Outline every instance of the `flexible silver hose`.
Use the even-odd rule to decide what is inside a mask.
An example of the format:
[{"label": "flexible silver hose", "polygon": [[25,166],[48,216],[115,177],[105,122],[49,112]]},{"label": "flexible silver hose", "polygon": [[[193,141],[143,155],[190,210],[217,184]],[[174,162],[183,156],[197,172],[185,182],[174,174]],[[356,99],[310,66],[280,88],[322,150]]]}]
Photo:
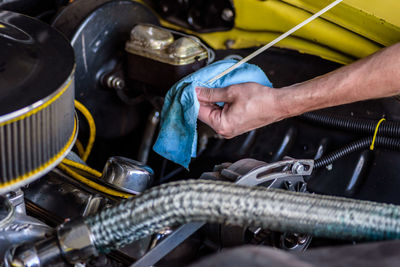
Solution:
[{"label": "flexible silver hose", "polygon": [[92,234],[94,245],[101,250],[120,247],[171,226],[175,226],[194,221],[237,225],[242,226],[254,226],[266,228],[274,231],[303,233],[321,237],[348,239],[382,240],[400,238],[400,207],[392,205],[335,197],[292,192],[282,190],[240,186],[231,183],[202,180],[191,180],[171,183],[156,187],[135,198],[123,202],[116,206],[101,212],[85,220]]}]

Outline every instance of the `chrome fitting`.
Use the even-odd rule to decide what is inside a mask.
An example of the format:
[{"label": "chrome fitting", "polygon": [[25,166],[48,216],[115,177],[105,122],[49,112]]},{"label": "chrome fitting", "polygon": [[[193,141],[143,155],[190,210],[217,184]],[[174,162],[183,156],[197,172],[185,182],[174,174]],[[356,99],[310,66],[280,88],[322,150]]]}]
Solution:
[{"label": "chrome fitting", "polygon": [[93,239],[90,231],[87,225],[83,221],[75,220],[64,223],[57,228],[57,234],[60,250],[63,257],[66,261],[72,264],[84,261],[92,256],[97,256],[97,251],[93,243]]},{"label": "chrome fitting", "polygon": [[66,262],[72,264],[83,262],[92,256],[97,256],[97,251],[92,241],[92,236],[89,229],[83,221],[76,220],[78,221],[69,221],[59,226],[56,231],[57,235],[39,241],[33,244],[23,244],[8,250],[4,258],[5,267],[18,266],[33,267],[37,267],[55,265],[62,262]]}]

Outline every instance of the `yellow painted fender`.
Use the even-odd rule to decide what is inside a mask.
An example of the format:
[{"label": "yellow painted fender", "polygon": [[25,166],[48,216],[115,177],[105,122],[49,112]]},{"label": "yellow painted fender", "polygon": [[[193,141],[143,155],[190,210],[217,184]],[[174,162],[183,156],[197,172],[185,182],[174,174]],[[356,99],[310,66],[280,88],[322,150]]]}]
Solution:
[{"label": "yellow painted fender", "polygon": [[[350,63],[356,59],[365,57],[384,47],[400,41],[400,0],[345,0],[343,2],[322,16],[281,42],[277,44],[278,47],[292,49],[305,53],[319,56],[326,59],[344,64]],[[164,26],[184,31],[196,35],[206,42],[214,49],[225,49],[230,48],[234,49],[256,47],[267,43],[329,4],[333,0],[233,0],[236,14],[234,29],[228,31],[209,33],[198,33],[185,29],[162,20]]]}]

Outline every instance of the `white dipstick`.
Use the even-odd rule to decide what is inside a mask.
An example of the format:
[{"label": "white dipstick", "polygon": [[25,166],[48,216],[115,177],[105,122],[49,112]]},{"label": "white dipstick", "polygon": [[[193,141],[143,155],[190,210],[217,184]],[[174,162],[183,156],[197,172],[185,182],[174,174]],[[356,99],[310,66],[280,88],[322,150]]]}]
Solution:
[{"label": "white dipstick", "polygon": [[336,0],[318,12],[313,15],[309,18],[297,25],[274,40],[262,47],[257,50],[241,60],[232,66],[216,76],[207,82],[207,83],[211,83],[217,80],[227,74],[241,65],[252,59],[277,43],[290,35],[301,28],[322,15],[338,4],[344,0]]}]

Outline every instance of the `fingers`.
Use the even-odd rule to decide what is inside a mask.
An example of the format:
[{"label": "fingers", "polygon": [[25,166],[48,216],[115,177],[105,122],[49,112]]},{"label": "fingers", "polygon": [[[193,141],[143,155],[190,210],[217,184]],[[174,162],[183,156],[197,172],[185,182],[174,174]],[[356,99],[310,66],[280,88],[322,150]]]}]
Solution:
[{"label": "fingers", "polygon": [[198,118],[199,119],[211,127],[218,132],[218,128],[220,125],[222,113],[222,109],[216,105],[202,104],[200,106]]},{"label": "fingers", "polygon": [[214,88],[214,89],[203,87],[196,87],[196,91],[198,99],[201,102],[215,103],[218,102],[229,102],[231,101],[231,97],[228,90],[228,87],[222,88]]}]

